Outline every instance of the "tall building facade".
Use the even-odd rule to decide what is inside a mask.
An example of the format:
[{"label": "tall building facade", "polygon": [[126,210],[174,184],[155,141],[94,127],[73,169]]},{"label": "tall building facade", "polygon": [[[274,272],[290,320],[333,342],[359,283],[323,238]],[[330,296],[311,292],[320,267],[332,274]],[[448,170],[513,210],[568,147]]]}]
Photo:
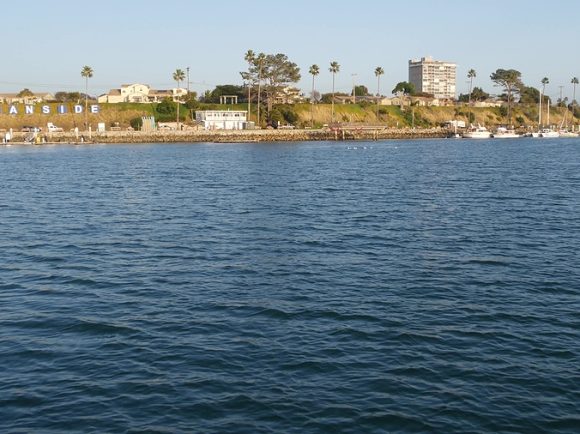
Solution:
[{"label": "tall building facade", "polygon": [[454,99],[456,92],[456,70],[457,64],[443,61],[437,61],[430,57],[424,57],[419,60],[409,60],[409,82],[414,85],[417,92],[422,92],[432,94],[436,98],[443,99],[447,98]]}]

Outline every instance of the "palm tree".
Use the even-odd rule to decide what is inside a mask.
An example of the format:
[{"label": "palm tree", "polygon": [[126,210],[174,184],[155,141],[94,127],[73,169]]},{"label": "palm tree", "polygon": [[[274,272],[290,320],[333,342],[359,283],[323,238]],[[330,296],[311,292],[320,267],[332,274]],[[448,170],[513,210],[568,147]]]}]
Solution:
[{"label": "palm tree", "polygon": [[[176,93],[178,93],[180,88],[180,82],[184,80],[185,79],[185,75],[184,71],[180,69],[176,69],[176,70],[173,74],[173,78],[177,83],[177,89]],[[180,126],[179,121],[179,113],[180,103],[179,98],[178,96],[176,100],[177,103],[176,128],[178,131]]]},{"label": "palm tree", "polygon": [[85,78],[85,128],[88,128],[88,79],[93,77],[93,69],[89,66],[85,65],[82,69],[81,72],[81,76]]},{"label": "palm tree", "polygon": [[333,78],[332,83],[332,88],[331,115],[331,119],[333,123],[334,121],[334,106],[335,84],[335,76],[340,70],[340,65],[335,61],[334,61],[330,63],[330,67],[329,70],[332,74]]},{"label": "palm tree", "polygon": [[[542,103],[542,100],[545,94],[545,88],[548,83],[549,85],[549,79],[546,77],[545,77],[541,80],[542,86],[542,92],[540,96],[540,124],[541,122],[541,117],[542,111],[541,107]],[[548,112],[547,121],[549,125],[549,98],[548,100]]]},{"label": "palm tree", "polygon": [[255,60],[258,66],[258,100],[257,105],[258,103],[257,111],[258,125],[260,126],[260,116],[261,94],[261,84],[262,76],[263,64],[266,58],[266,55],[262,52],[260,53],[259,53]]},{"label": "palm tree", "polygon": [[319,74],[320,70],[318,65],[314,64],[310,66],[309,71],[309,72],[312,76],[312,83],[311,104],[311,125],[313,125],[313,108],[314,102],[315,82],[315,77]]},{"label": "palm tree", "polygon": [[471,123],[471,102],[472,88],[473,80],[476,76],[476,72],[474,69],[470,69],[467,74],[467,78],[468,77],[470,81],[469,90],[468,104],[470,112],[469,120]]},{"label": "palm tree", "polygon": [[[251,105],[251,91],[252,83],[250,74],[245,75],[248,79],[248,121],[250,121]],[[247,63],[248,62],[250,66],[252,65],[255,59],[255,54],[253,50],[249,49],[245,54],[244,59]],[[241,74],[244,76],[243,74],[247,74],[245,73]]]},{"label": "palm tree", "polygon": [[383,68],[379,66],[380,67],[376,67],[374,72],[376,77],[377,77],[377,109],[376,107],[377,112],[376,115],[378,119],[379,104],[380,94],[380,77],[385,74],[384,73],[384,69]]}]

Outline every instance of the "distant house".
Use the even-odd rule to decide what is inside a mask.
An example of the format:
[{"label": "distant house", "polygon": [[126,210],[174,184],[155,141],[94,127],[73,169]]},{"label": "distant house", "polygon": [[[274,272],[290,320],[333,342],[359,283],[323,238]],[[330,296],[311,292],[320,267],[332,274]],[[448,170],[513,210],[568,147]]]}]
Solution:
[{"label": "distant house", "polygon": [[50,93],[33,93],[32,95],[24,96],[17,96],[20,94],[14,93],[2,93],[0,96],[0,103],[11,104],[17,104],[19,103],[29,105],[50,101],[54,100],[54,95]]},{"label": "distant house", "polygon": [[388,106],[409,106],[411,105],[411,101],[409,97],[404,95],[397,95],[399,96],[390,97],[386,97],[380,100],[379,104],[381,105]]},{"label": "distant house", "polygon": [[482,107],[486,108],[493,107],[501,107],[504,103],[503,101],[499,100],[486,100],[484,101],[476,101],[472,103],[474,107]]},{"label": "distant house", "polygon": [[123,85],[118,89],[112,89],[106,94],[101,95],[97,98],[99,103],[123,103],[127,102],[132,103],[150,103],[159,102],[167,98],[169,98],[175,101],[187,95],[187,90],[182,88],[175,88],[167,90],[158,90],[152,89],[149,85],[136,83]]},{"label": "distant house", "polygon": [[214,110],[206,110],[204,111],[196,111],[196,120],[205,130],[238,130],[245,129],[247,121],[247,111]]},{"label": "distant house", "polygon": [[275,99],[274,104],[294,104],[299,103],[304,101],[304,97],[301,93],[300,89],[291,87],[285,87],[278,92]]},{"label": "distant house", "polygon": [[174,88],[167,90],[157,90],[151,89],[148,96],[149,100],[148,102],[154,103],[155,102],[160,102],[165,99],[169,98],[175,101],[177,99],[181,100],[187,96],[187,89],[181,88]]}]

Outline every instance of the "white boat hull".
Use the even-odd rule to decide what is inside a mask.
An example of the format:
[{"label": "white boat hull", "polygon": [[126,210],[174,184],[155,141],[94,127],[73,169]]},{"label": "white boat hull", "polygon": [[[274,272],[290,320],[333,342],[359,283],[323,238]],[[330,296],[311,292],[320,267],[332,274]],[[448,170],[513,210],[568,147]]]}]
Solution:
[{"label": "white boat hull", "polygon": [[560,137],[569,138],[575,138],[579,137],[579,135],[578,133],[568,132],[560,132]]},{"label": "white boat hull", "polygon": [[465,138],[476,139],[486,139],[491,138],[491,133],[487,132],[468,132],[463,134],[464,139]]},{"label": "white boat hull", "polygon": [[556,138],[560,137],[560,134],[558,132],[552,131],[550,132],[542,132],[541,135],[542,138]]},{"label": "white boat hull", "polygon": [[521,136],[517,134],[512,134],[509,133],[505,134],[495,134],[494,133],[493,138],[502,139],[507,139],[520,138]]},{"label": "white boat hull", "polygon": [[532,137],[537,138],[556,138],[560,137],[560,133],[551,129],[544,129],[540,130],[542,131],[532,133]]}]

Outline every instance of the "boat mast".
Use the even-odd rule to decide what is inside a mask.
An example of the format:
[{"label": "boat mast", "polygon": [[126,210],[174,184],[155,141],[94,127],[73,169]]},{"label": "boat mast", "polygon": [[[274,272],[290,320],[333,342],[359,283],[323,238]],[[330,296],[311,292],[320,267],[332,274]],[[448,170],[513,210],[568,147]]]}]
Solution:
[{"label": "boat mast", "polygon": [[542,118],[542,105],[543,93],[540,89],[539,107],[539,115],[538,126],[538,130],[542,129],[541,128]]}]

